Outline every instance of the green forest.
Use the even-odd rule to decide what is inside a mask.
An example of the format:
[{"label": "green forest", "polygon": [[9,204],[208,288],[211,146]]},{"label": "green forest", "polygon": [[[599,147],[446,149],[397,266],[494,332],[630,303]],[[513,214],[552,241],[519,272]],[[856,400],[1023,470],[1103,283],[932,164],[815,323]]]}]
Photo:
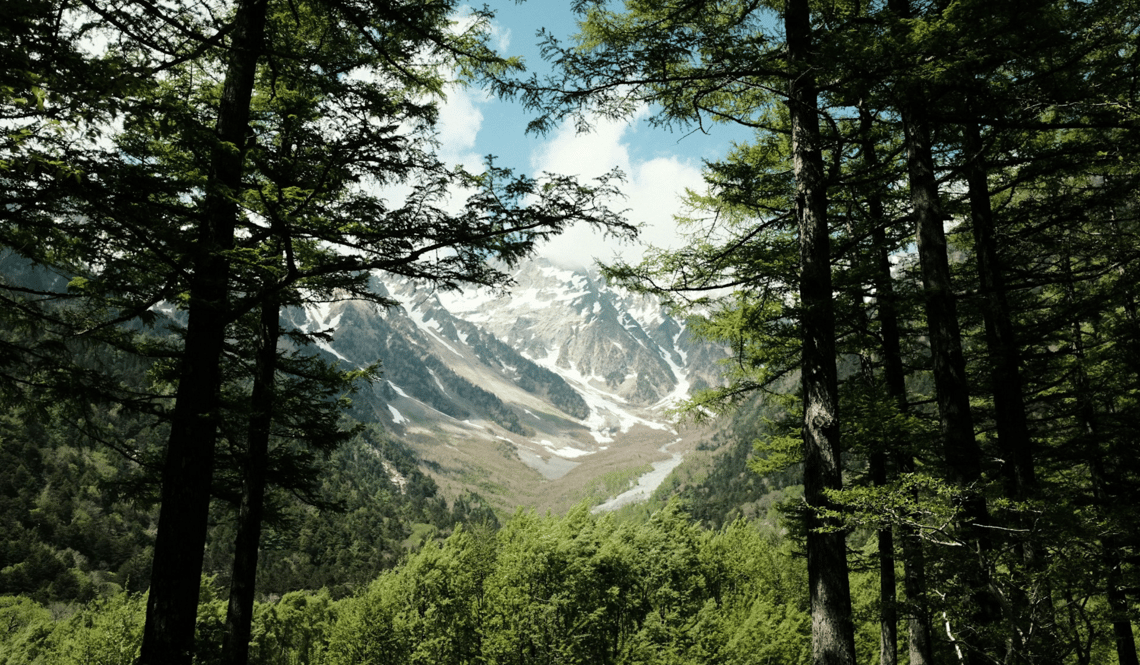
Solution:
[{"label": "green forest", "polygon": [[[579,33],[567,42],[542,34],[546,74],[495,50],[490,12],[446,0],[8,0],[0,29],[0,663],[794,663],[1139,665],[1134,626],[1140,612],[1140,463],[1140,4],[1133,0],[573,0]],[[344,368],[312,352],[334,332],[282,326],[287,309],[357,298],[384,307],[397,304],[369,287],[377,270],[447,289],[510,286],[510,269],[572,224],[589,224],[619,239],[636,236],[636,223],[614,210],[621,173],[586,182],[556,174],[518,175],[488,159],[479,174],[440,161],[436,131],[442,97],[457,83],[518,103],[531,113],[530,132],[636,117],[691,133],[724,122],[749,134],[719,160],[705,162],[705,189],[685,192],[684,246],[601,267],[610,281],[657,296],[699,336],[729,349],[722,383],[694,394],[681,416],[715,423],[724,454],[676,474],[647,506],[599,517],[584,503],[564,516],[496,515],[479,495],[445,496],[402,443],[353,417],[352,395],[386,368]],[[454,385],[475,400],[498,400],[472,384]],[[523,428],[504,408],[500,425]]]}]

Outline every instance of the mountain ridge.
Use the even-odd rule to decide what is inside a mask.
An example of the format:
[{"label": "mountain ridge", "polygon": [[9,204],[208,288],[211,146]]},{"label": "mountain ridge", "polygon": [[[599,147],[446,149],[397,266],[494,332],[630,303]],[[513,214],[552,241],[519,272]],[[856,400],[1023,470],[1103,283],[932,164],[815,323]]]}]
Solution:
[{"label": "mountain ridge", "polygon": [[317,341],[318,352],[357,367],[380,361],[381,379],[357,395],[353,416],[380,424],[412,445],[445,488],[450,484],[491,494],[500,509],[510,511],[520,506],[565,508],[599,477],[656,462],[678,463],[699,437],[695,430],[680,432],[667,411],[694,388],[715,382],[722,349],[692,339],[684,323],[670,316],[656,300],[607,285],[595,272],[560,268],[541,258],[521,265],[511,276],[515,284],[508,292],[479,289],[443,293],[405,279],[373,277],[373,291],[400,304],[387,309],[363,300],[314,305],[287,313],[287,323],[305,331],[332,330],[330,341]]}]

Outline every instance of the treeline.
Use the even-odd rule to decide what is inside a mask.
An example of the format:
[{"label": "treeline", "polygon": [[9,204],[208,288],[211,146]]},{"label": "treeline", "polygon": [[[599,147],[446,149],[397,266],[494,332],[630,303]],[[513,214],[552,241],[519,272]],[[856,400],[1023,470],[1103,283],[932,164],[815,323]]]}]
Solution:
[{"label": "treeline", "polygon": [[[758,397],[719,417],[708,435],[658,487],[646,502],[622,507],[618,512],[625,519],[645,520],[672,501],[680,501],[692,519],[707,528],[717,529],[742,518],[774,533],[786,532],[789,505],[794,505],[802,496],[802,469],[797,465],[779,469],[756,470],[758,461],[768,454],[764,449],[757,450],[756,441],[768,438],[776,426],[771,419],[783,413],[781,404]],[[605,496],[613,496],[629,486],[611,488]]]},{"label": "treeline", "polygon": [[[256,603],[249,647],[250,664],[471,663],[534,665],[543,663],[658,664],[688,665],[773,663],[800,665],[811,663],[809,596],[802,540],[783,538],[742,520],[711,530],[699,526],[674,501],[642,522],[595,515],[583,504],[561,518],[519,512],[499,530],[485,526],[459,527],[445,539],[435,539],[347,597],[339,598],[327,589],[292,591]],[[130,665],[138,657],[145,614],[145,594],[123,591],[82,604],[43,603],[19,596],[0,596],[0,665],[96,662],[106,665]],[[851,538],[853,623],[858,662],[874,662],[879,650],[879,575],[873,566],[877,549],[873,532],[861,531]],[[197,664],[225,663],[220,649],[225,617],[224,585],[214,577],[205,577],[197,613]],[[1090,663],[1114,663],[1115,648],[1110,633],[1089,631],[1082,642]],[[1091,600],[1085,612],[1107,612],[1103,601]],[[939,651],[939,662],[957,662],[953,651]]]},{"label": "treeline", "polygon": [[12,424],[12,414],[6,414],[0,429],[0,504],[0,594],[28,596],[42,602],[85,601],[123,589],[138,592],[148,586],[151,536],[155,514],[143,501],[126,501],[112,484],[123,464],[115,452],[95,451],[64,444],[57,438],[46,446],[44,441],[25,438]]},{"label": "treeline", "polygon": [[[256,607],[249,652],[251,663],[598,663],[810,663],[804,565],[788,548],[741,521],[717,531],[704,531],[673,505],[642,524],[592,515],[584,505],[561,518],[518,513],[500,530],[477,527],[457,529],[448,539],[429,544],[351,598],[337,600],[326,591],[294,592]],[[124,592],[70,612],[53,611],[26,599],[0,598],[0,664],[73,662],[131,663],[139,650],[144,608],[141,596]],[[198,612],[198,663],[217,663],[214,649],[225,607],[207,578]]]}]

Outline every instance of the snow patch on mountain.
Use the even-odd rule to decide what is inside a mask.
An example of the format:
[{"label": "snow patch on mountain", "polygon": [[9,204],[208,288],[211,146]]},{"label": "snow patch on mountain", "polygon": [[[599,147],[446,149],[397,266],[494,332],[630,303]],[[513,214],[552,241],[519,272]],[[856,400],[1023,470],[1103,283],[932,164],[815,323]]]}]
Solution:
[{"label": "snow patch on mountain", "polygon": [[450,344],[439,334],[440,326],[439,322],[434,319],[426,319],[427,314],[421,311],[408,316],[417,327],[455,355],[463,359],[464,355]]},{"label": "snow patch on mountain", "polygon": [[544,358],[530,358],[536,363],[559,374],[580,392],[585,399],[591,411],[591,415],[581,422],[586,426],[597,443],[612,443],[616,434],[629,432],[634,426],[639,424],[658,430],[671,430],[671,425],[666,422],[644,418],[635,414],[622,397],[598,387],[602,377],[595,376],[586,377],[575,367],[563,367],[558,364],[556,352]]},{"label": "snow patch on mountain", "polygon": [[690,373],[685,326],[669,317],[656,299],[609,286],[596,275],[537,262],[523,265],[512,276],[518,285],[507,296],[484,288],[435,294],[434,301],[453,315],[474,324],[516,348],[525,357],[565,379],[586,401],[591,414],[582,421],[598,443],[609,443],[638,424],[665,431],[673,429],[661,412],[686,398],[696,383]]},{"label": "snow patch on mountain", "polygon": [[[682,364],[675,362],[672,355],[662,349],[661,357],[669,366],[674,375],[678,378],[677,384],[672,392],[664,397],[651,408],[657,410],[674,407],[688,398],[692,385]],[[686,356],[683,351],[678,351],[682,363],[686,362]]]},{"label": "snow patch on mountain", "polygon": [[548,440],[541,440],[536,443],[547,449],[553,454],[563,458],[569,459],[593,454],[596,451],[589,451],[567,446],[558,447],[552,442]]},{"label": "snow patch on mountain", "polygon": [[301,327],[302,332],[308,333],[314,331],[335,330],[339,325],[341,318],[341,312],[333,313],[334,306],[341,304],[336,302],[310,302],[303,307],[306,317],[305,322]]}]

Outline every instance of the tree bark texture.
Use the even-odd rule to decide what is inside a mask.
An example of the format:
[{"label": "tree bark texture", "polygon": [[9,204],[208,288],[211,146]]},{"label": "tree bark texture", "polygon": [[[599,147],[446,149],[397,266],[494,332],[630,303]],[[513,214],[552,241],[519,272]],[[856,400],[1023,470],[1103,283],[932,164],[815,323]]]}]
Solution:
[{"label": "tree bark texture", "polygon": [[979,128],[976,124],[969,124],[964,129],[969,160],[966,171],[976,258],[983,301],[983,315],[994,399],[995,421],[1003,457],[1002,470],[1008,496],[1018,501],[1028,498],[1037,488],[1031,441],[1028,431],[1022,388],[1023,384],[1020,368],[1020,350],[1013,330],[1006,286],[997,251],[996,228],[988,187],[988,171],[984,161],[983,146]]},{"label": "tree bark texture", "polygon": [[829,234],[826,215],[827,199],[814,77],[810,68],[812,43],[809,8],[806,0],[788,0],[785,9],[785,25],[790,65],[788,102],[792,126],[792,147],[796,192],[795,206],[799,228],[802,365],[804,472],[805,500],[807,504],[807,560],[811,602],[813,662],[817,665],[854,665],[855,656],[845,537],[840,530],[821,532],[821,527],[830,526],[814,512],[827,506],[825,490],[842,488],[838,412],[838,384],[835,360],[835,328],[833,308]]},{"label": "tree bark texture", "polygon": [[[877,544],[879,564],[880,588],[880,665],[897,665],[898,659],[897,641],[898,637],[898,622],[895,563],[893,530],[889,527],[877,530]],[[877,451],[871,455],[870,470],[872,481],[876,486],[884,486],[887,482],[887,456],[885,452]]]},{"label": "tree bark texture", "polygon": [[[878,249],[876,290],[885,378],[888,394],[894,398],[901,414],[909,411],[902,354],[898,309],[884,231],[881,227],[873,232],[874,243]],[[922,540],[913,528],[901,527],[899,533],[904,571],[904,589],[906,596],[908,635],[908,656],[910,665],[930,665],[933,661],[930,611],[926,599],[925,555]],[[914,456],[901,445],[895,447],[894,460],[898,473],[913,473],[915,469]]]},{"label": "tree bark texture", "polygon": [[[944,455],[950,480],[959,487],[967,488],[981,479],[981,454],[975,436],[971,409],[969,403],[969,390],[955,298],[951,281],[947,245],[940,208],[928,127],[918,112],[911,110],[903,113],[908,156],[907,160],[926,315],[942,434],[944,443]],[[984,504],[973,506],[969,518],[984,517]]]},{"label": "tree bark texture", "polygon": [[[983,318],[989,363],[991,388],[994,400],[995,425],[1002,462],[1001,467],[1005,496],[1017,502],[1023,502],[1035,496],[1038,490],[1032,439],[1029,432],[1024,399],[1020,348],[1014,331],[1004,273],[998,254],[997,228],[990,197],[984,147],[979,126],[971,122],[964,127],[965,146],[968,159],[966,174],[979,283],[983,301]],[[1023,660],[1030,662],[1036,659],[1026,649],[1047,657],[1058,649],[1054,632],[1055,612],[1049,584],[1040,585],[1030,578],[1016,592],[1020,597],[1015,605],[1025,608],[1020,634],[1033,637],[1033,644],[1019,644]],[[1031,575],[1042,578],[1044,562],[1034,539],[1030,536],[1015,544]],[[1014,525],[1028,533],[1033,524],[1023,519]],[[1038,593],[1024,590],[1042,588]]]},{"label": "tree bark texture", "polygon": [[910,187],[933,371],[947,478],[955,489],[964,524],[963,534],[971,554],[962,563],[966,568],[964,578],[970,590],[973,614],[966,623],[970,630],[961,630],[968,662],[988,662],[1000,651],[983,636],[1000,618],[1000,606],[990,589],[984,559],[991,548],[990,537],[979,527],[989,523],[987,504],[976,486],[982,478],[981,451],[975,437],[969,390],[954,293],[950,276],[948,252],[930,142],[930,130],[919,108],[924,100],[906,100],[902,111]]},{"label": "tree bark texture", "polygon": [[[874,232],[874,242],[878,248],[876,290],[885,378],[888,392],[895,400],[901,413],[909,411],[902,354],[897,301],[890,269],[890,261],[885,239],[885,233],[881,228]],[[908,628],[908,655],[910,665],[929,665],[933,660],[930,611],[926,601],[925,555],[922,540],[912,527],[899,529],[904,570],[904,590],[907,598]],[[900,446],[895,452],[895,463],[899,473],[914,473],[915,465],[912,454]]]},{"label": "tree bark texture", "polygon": [[[894,529],[889,526],[878,530],[877,538],[880,584],[880,665],[896,665],[898,661],[898,607]],[[887,484],[890,473],[888,461],[892,456],[896,457],[903,442],[888,434],[870,453],[868,463],[872,483],[879,488]],[[868,211],[874,223],[881,224],[885,217],[881,197],[876,190],[867,199]],[[874,349],[868,348],[861,355],[868,360],[863,363],[867,387],[873,390],[874,380],[873,369],[869,358]],[[863,339],[870,339],[870,326],[871,312],[861,308],[860,335]],[[880,226],[872,233],[875,244],[871,252],[881,252],[885,257],[885,234]],[[865,153],[869,160],[874,161],[874,149],[869,141],[864,145]],[[905,411],[906,400],[904,395],[902,411]]]},{"label": "tree bark texture", "polygon": [[223,95],[218,110],[216,129],[219,146],[215,148],[199,226],[189,290],[190,304],[184,351],[171,428],[162,475],[161,504],[140,662],[146,665],[188,665],[191,661],[217,435],[221,361],[228,318],[229,265],[225,254],[233,245],[238,207],[231,194],[240,188],[254,79],[265,26],[267,0],[243,0],[237,7]]},{"label": "tree bark texture", "polygon": [[248,449],[238,521],[222,655],[224,662],[233,665],[246,665],[251,632],[260,539],[264,514],[264,497],[267,480],[270,435],[274,412],[275,379],[278,355],[277,347],[280,329],[280,308],[274,298],[261,307],[259,327],[256,374],[251,394],[251,410],[247,445]]},{"label": "tree bark texture", "polygon": [[[891,273],[886,231],[887,219],[881,191],[874,188],[867,198],[867,211],[872,223],[872,256],[875,262],[874,287],[877,314],[880,326],[880,349],[884,370],[884,378],[888,393],[902,414],[908,410],[896,301]],[[878,531],[878,545],[880,577],[880,665],[895,665],[898,661],[898,607],[894,528],[885,528]],[[896,474],[902,468],[898,461],[910,455],[904,449],[907,443],[896,439],[882,441],[880,449],[872,453],[869,460],[872,482],[877,486],[886,485],[889,475],[888,462],[893,459],[896,463]],[[872,114],[861,106],[860,113],[863,159],[869,172],[875,172],[880,165],[875,145],[869,133],[875,121]],[[913,646],[924,643],[929,648],[929,638],[916,640],[912,634],[910,660],[913,665],[927,665],[930,661],[921,650],[916,653]],[[921,624],[912,617],[907,621],[912,633],[921,628]],[[912,563],[903,552],[904,580]],[[915,536],[904,528],[899,530],[904,538]],[[871,315],[868,311],[868,328]]]}]

